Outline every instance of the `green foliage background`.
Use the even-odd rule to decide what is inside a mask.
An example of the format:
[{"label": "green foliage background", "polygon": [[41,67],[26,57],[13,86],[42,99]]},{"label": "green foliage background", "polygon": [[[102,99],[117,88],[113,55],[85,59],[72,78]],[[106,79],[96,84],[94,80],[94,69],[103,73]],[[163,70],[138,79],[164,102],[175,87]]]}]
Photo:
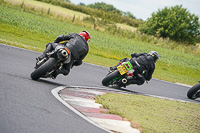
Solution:
[{"label": "green foliage background", "polygon": [[128,16],[127,18],[127,15],[123,16],[121,15],[123,14],[118,13],[119,11],[112,13],[114,12],[106,12],[105,10],[101,10],[95,9],[85,6],[79,5],[75,5],[70,3],[62,2],[64,1],[50,0],[36,0],[39,1],[50,3],[54,5],[60,6],[66,8],[76,11],[78,11],[89,15],[94,16],[101,18],[106,18],[108,20],[112,20],[113,22],[120,23],[125,23],[129,25],[135,27],[137,27],[144,22],[140,21],[142,20],[133,19],[135,18],[131,18]]},{"label": "green foliage background", "polygon": [[[113,31],[113,34],[96,30],[72,23],[60,20],[60,17],[54,16],[52,14],[39,9],[31,8],[26,5],[20,6],[2,3],[0,3],[0,43],[7,44],[24,48],[41,52],[45,49],[46,43],[51,42],[60,34],[67,34],[72,32],[76,32],[78,33],[84,29],[89,31],[92,35],[92,39],[89,44],[90,50],[84,61],[87,62],[108,67],[114,65],[122,58],[129,57],[132,52],[148,52],[152,50],[158,51],[161,57],[156,65],[156,69],[153,75],[154,78],[162,79],[167,81],[184,83],[192,85],[196,84],[200,77],[200,56],[191,52],[185,51],[174,49],[170,47],[166,48],[165,46],[152,43],[144,42],[137,38],[144,40],[149,37],[145,35],[136,37],[133,39],[127,37],[123,37],[115,33],[118,31]],[[161,132],[164,130],[167,132],[186,132],[190,131],[195,132],[199,132],[198,122],[199,124],[199,105],[188,103],[181,103],[177,101],[171,101],[137,95],[129,95],[107,94],[97,98],[98,102],[103,104],[104,107],[109,108],[110,112],[138,122],[142,128],[144,132]],[[162,40],[157,42],[161,44]],[[125,32],[123,30],[119,33]]]},{"label": "green foliage background", "polygon": [[[131,38],[127,38],[115,33],[117,31],[109,32],[103,32],[95,30],[81,26],[74,25],[74,23],[67,23],[64,21],[60,21],[57,16],[53,16],[38,9],[30,8],[26,6],[21,7],[21,5],[17,6],[13,6],[9,4],[10,5],[1,5],[0,8],[1,13],[0,16],[0,42],[5,44],[9,44],[43,52],[43,51],[47,42],[53,42],[56,37],[61,34],[67,34],[72,32],[76,32],[78,33],[83,30],[87,30],[91,33],[92,37],[90,44],[90,49],[89,54],[84,61],[104,66],[114,66],[121,59],[127,57],[129,58],[131,53],[136,52],[148,52],[152,50],[156,50],[160,55],[160,59],[156,65],[156,70],[152,77],[173,82],[186,83],[184,84],[194,85],[199,80],[200,70],[200,64],[199,66],[200,59],[198,53],[189,52],[191,47],[185,48],[186,51],[177,49],[173,49],[170,47],[166,47],[162,45],[158,45],[153,43],[141,42],[141,39],[144,40],[149,38],[145,35]],[[162,43],[162,40],[157,42]],[[169,44],[167,40],[165,43]],[[191,51],[195,51],[192,48]],[[139,39],[137,42],[137,38]]]},{"label": "green foliage background", "polygon": [[168,37],[173,40],[180,42],[183,42],[191,44],[195,44],[200,34],[200,24],[198,16],[195,15],[190,13],[189,11],[181,6],[176,6],[172,7],[169,7],[171,8],[165,7],[164,9],[160,10],[157,12],[152,14],[152,17],[147,20],[144,24],[145,25],[141,25],[140,30],[141,32],[156,36],[165,38]]}]

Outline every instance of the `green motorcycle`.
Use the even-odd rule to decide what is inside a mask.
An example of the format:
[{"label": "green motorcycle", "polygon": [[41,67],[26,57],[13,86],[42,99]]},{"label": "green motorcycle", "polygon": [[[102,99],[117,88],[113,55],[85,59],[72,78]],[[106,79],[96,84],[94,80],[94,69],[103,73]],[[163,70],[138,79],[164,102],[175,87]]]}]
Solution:
[{"label": "green motorcycle", "polygon": [[107,75],[102,81],[102,85],[107,86],[111,86],[119,88],[122,87],[126,87],[126,86],[131,84],[127,83],[129,82],[127,81],[137,77],[134,77],[133,73],[134,71],[133,67],[129,61],[127,62],[120,63],[120,64],[117,68],[117,70],[111,71],[107,74]]}]

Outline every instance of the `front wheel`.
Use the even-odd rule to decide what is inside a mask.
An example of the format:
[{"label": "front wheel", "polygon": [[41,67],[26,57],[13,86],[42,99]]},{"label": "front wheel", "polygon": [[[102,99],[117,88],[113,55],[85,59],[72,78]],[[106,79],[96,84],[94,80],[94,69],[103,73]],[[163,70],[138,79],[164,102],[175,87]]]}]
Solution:
[{"label": "front wheel", "polygon": [[31,77],[33,80],[37,80],[48,72],[54,67],[56,66],[57,62],[58,61],[54,58],[50,58],[50,59],[43,64],[43,65],[36,69],[31,73]]},{"label": "front wheel", "polygon": [[102,81],[102,85],[107,86],[112,84],[110,82],[115,78],[119,76],[120,76],[120,74],[118,70],[115,70],[115,71],[106,76]]},{"label": "front wheel", "polygon": [[187,93],[187,97],[194,100],[195,99],[199,97],[200,97],[200,83],[199,83],[195,85],[191,88],[189,90]]}]

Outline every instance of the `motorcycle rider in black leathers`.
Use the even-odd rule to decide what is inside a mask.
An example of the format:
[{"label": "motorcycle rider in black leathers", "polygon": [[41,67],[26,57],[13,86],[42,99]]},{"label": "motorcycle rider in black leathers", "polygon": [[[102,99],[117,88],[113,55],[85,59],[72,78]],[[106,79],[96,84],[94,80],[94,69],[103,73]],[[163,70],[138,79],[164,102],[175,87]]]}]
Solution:
[{"label": "motorcycle rider in black leathers", "polygon": [[[145,81],[147,81],[151,80],[153,72],[154,72],[155,68],[155,64],[158,60],[159,58],[159,54],[155,51],[151,51],[147,54],[148,53],[135,53],[131,54],[132,59],[128,58],[125,58],[120,60],[120,62],[125,62],[130,61],[130,62],[132,65],[134,70],[133,75],[137,78],[129,80],[128,79],[128,83],[131,84],[135,84],[140,85],[144,84]],[[116,66],[112,67],[110,67],[111,72],[112,71],[117,69],[117,65],[118,67],[120,64],[119,62]],[[122,82],[120,86],[124,86],[124,84]]]},{"label": "motorcycle rider in black leathers", "polygon": [[[43,58],[47,58],[47,53],[52,51],[59,45],[64,45],[71,51],[71,55],[72,54],[70,63],[64,64],[62,69],[60,71],[59,69],[53,72],[55,73],[51,74],[53,75],[53,78],[57,78],[55,77],[59,74],[68,75],[70,71],[70,69],[74,66],[78,66],[82,64],[82,61],[88,53],[89,49],[88,43],[91,38],[90,33],[86,31],[83,31],[78,34],[77,33],[73,33],[66,35],[59,35],[54,42],[55,43],[48,43],[46,46],[46,48],[42,55],[35,59],[39,61],[43,59]],[[61,43],[62,42],[64,43]]]}]

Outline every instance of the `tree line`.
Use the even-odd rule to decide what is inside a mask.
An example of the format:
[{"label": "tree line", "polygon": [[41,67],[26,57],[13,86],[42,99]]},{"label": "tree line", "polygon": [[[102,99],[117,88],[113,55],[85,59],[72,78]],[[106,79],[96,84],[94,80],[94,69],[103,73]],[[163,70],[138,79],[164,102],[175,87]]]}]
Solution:
[{"label": "tree line", "polygon": [[187,9],[182,7],[182,5],[178,5],[176,6],[170,7],[166,7],[163,9],[153,13],[151,18],[150,18],[138,29],[142,32],[147,34],[152,35],[159,37],[165,38],[169,38],[172,40],[179,42],[184,42],[188,44],[194,44],[200,42],[200,26],[199,17],[194,14],[191,14]]},{"label": "tree line", "polygon": [[[60,6],[66,8],[84,13],[90,15],[90,17],[89,18],[85,18],[85,20],[89,21],[94,24],[95,29],[95,25],[108,26],[110,27],[110,24],[120,23],[124,23],[131,26],[136,27],[138,27],[138,31],[141,33],[147,34],[148,35],[152,35],[156,37],[168,38],[175,41],[187,44],[191,44],[195,45],[195,44],[200,42],[200,26],[199,17],[194,14],[192,14],[186,9],[181,6],[183,5],[179,5],[171,7],[165,7],[164,9],[160,10],[160,8],[157,12],[153,12],[151,17],[147,19],[148,20],[144,22],[141,20],[135,19],[135,17],[129,12],[123,12],[117,9],[112,5],[107,4],[102,2],[103,3],[100,3],[90,4],[86,6],[83,2],[78,5],[71,4],[69,0],[37,0],[40,1],[45,2]],[[119,34],[123,33],[120,28],[119,31],[116,26],[111,26],[115,28],[111,30],[116,31],[116,32],[121,31]],[[132,34],[131,32],[127,32],[125,33]],[[131,36],[133,35],[129,35],[127,36]]]},{"label": "tree line", "polygon": [[[140,20],[134,18],[131,18],[131,16],[134,17],[133,15],[128,12],[127,13],[123,13],[122,11],[111,9],[111,11],[105,10],[105,8],[100,8],[102,9],[95,8],[91,5],[86,6],[83,4],[76,5],[72,4],[69,0],[38,0],[36,1],[40,1],[53,4],[54,5],[60,6],[66,8],[76,11],[84,13],[89,15],[94,18],[101,18],[105,20],[107,20],[107,22],[121,23],[125,23],[126,24],[134,27],[138,27],[139,25],[143,23],[143,22],[144,21]],[[101,5],[103,3],[100,3],[96,5]],[[107,5],[108,7],[112,7],[113,6]],[[95,5],[97,4],[93,4]],[[104,6],[104,3],[103,4]]]}]

